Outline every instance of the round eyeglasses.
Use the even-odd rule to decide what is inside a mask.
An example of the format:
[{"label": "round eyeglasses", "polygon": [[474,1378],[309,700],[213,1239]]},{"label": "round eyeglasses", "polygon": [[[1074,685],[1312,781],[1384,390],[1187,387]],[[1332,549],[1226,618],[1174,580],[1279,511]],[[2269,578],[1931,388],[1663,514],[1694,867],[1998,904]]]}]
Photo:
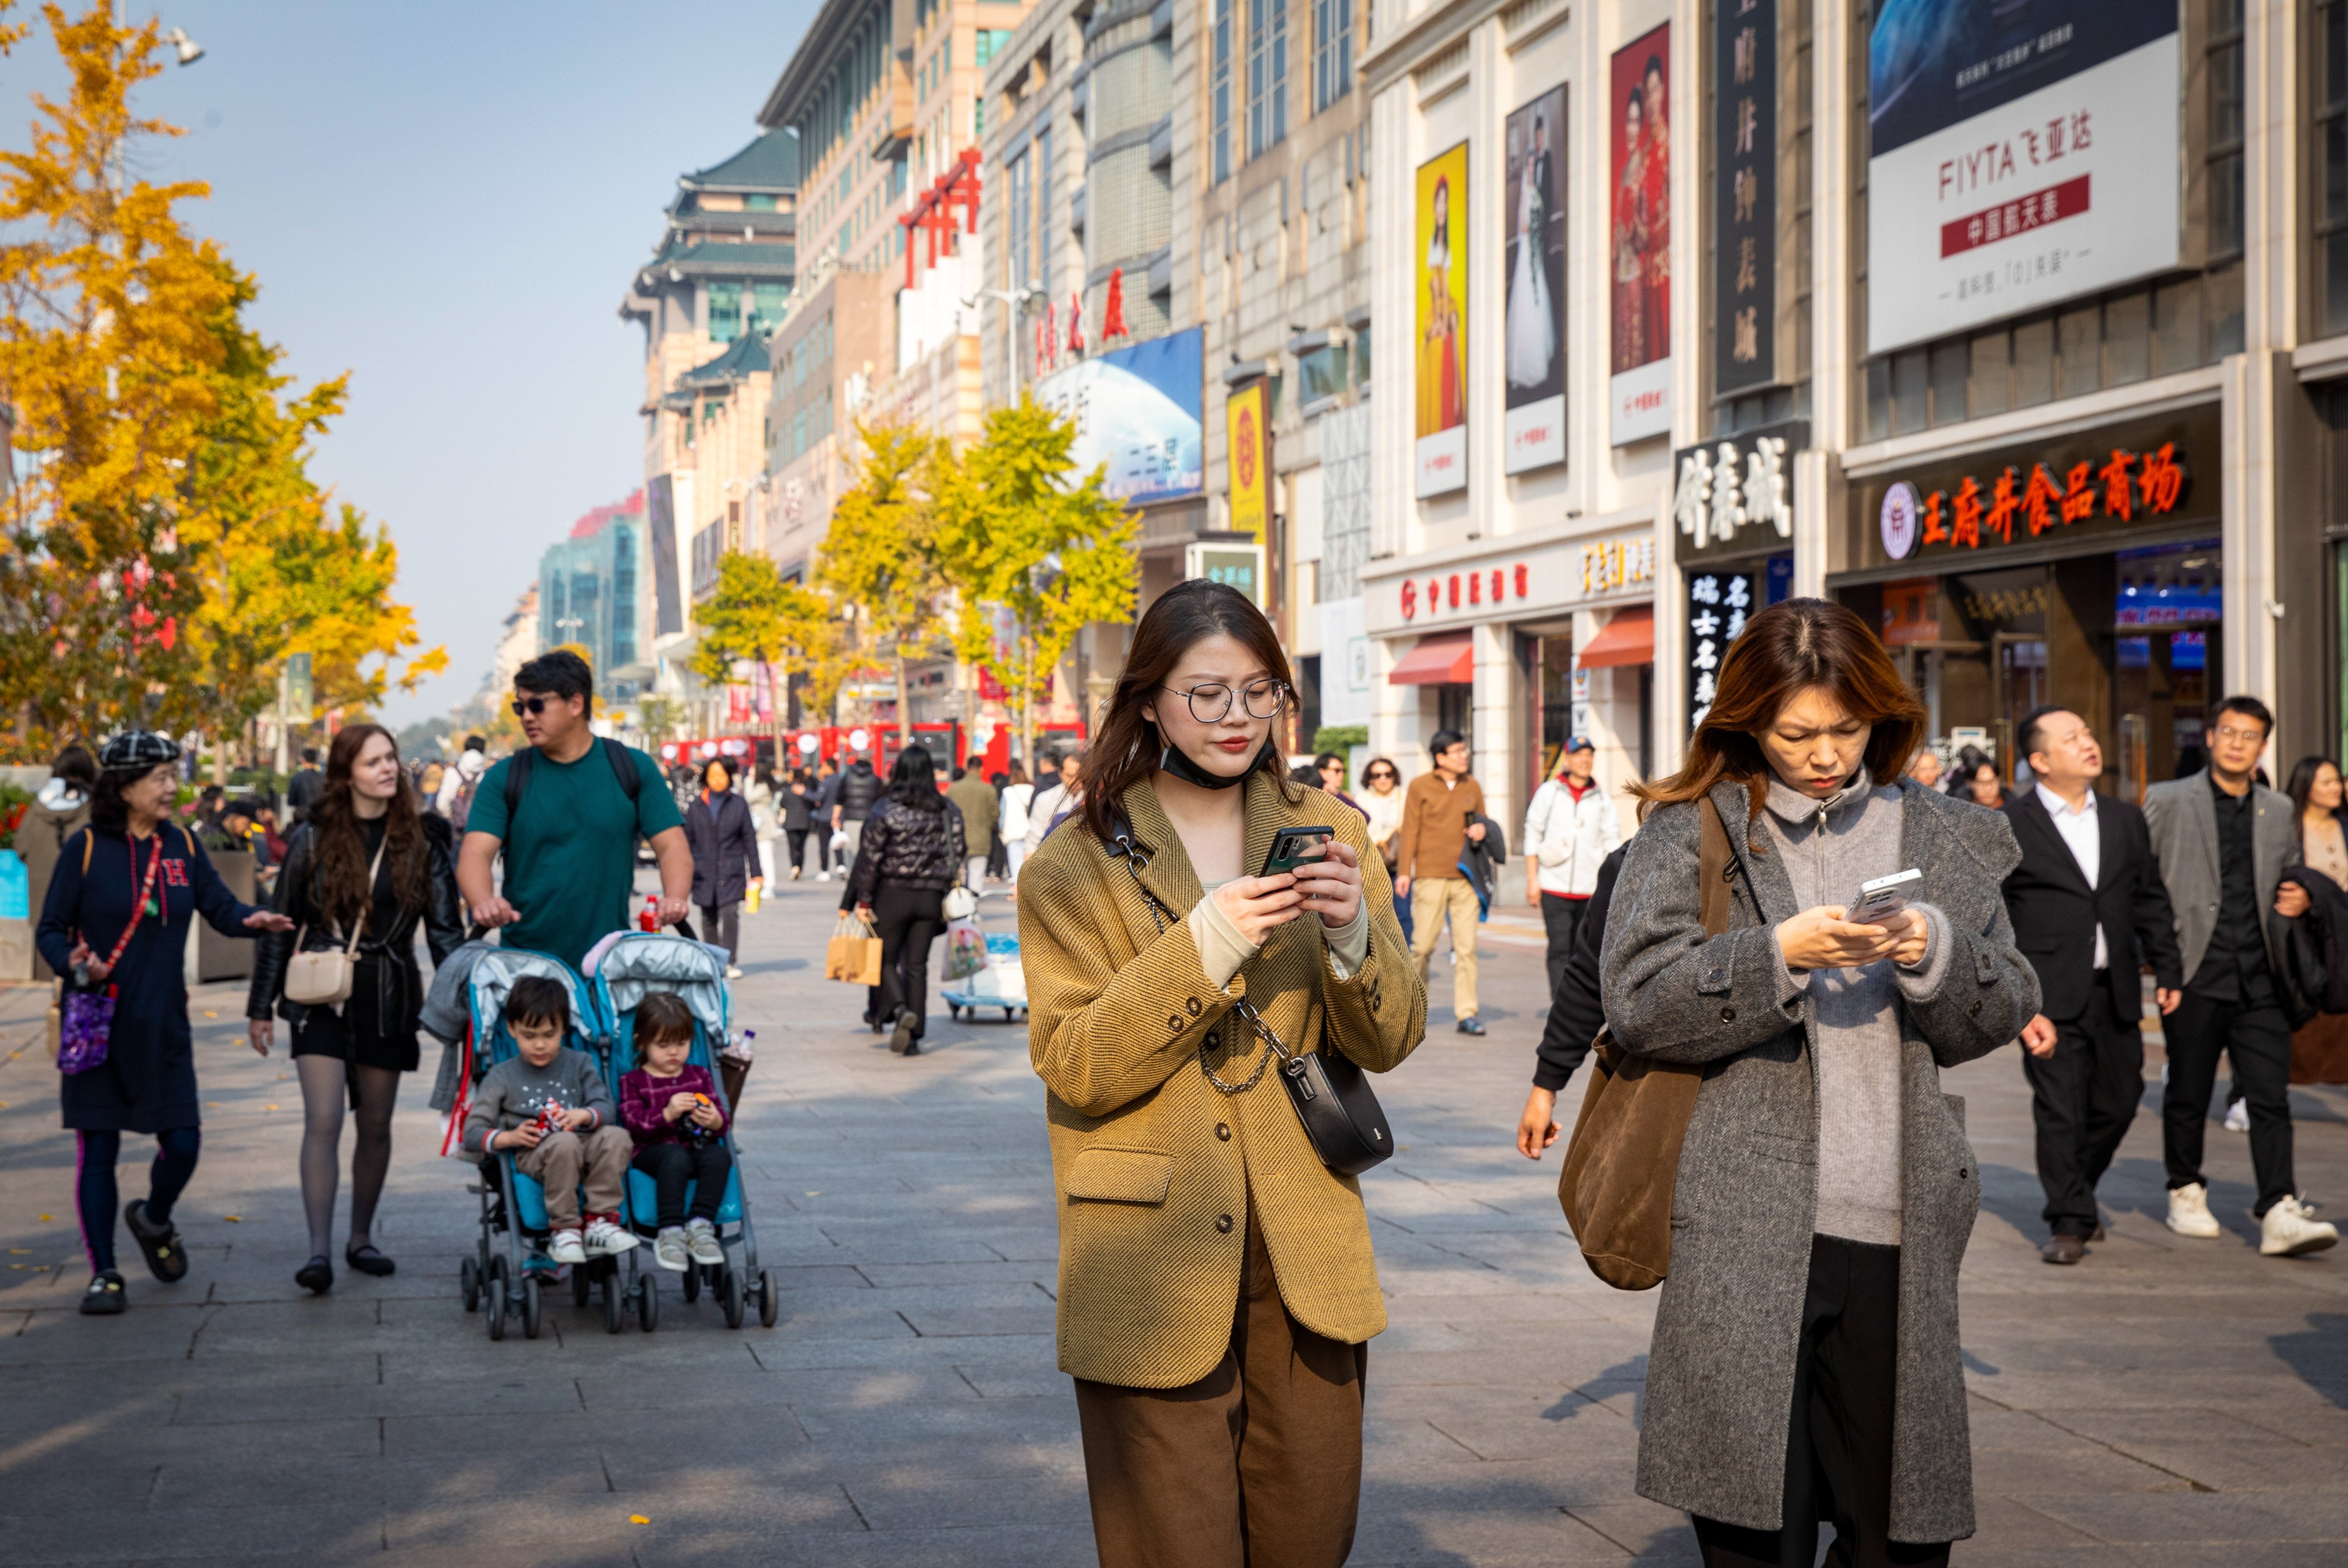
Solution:
[{"label": "round eyeglasses", "polygon": [[[1220,723],[1231,713],[1234,700],[1234,687],[1223,683],[1207,683],[1187,690],[1167,686],[1161,688],[1185,696],[1191,717],[1201,725]],[[1280,681],[1262,680],[1243,687],[1243,708],[1249,717],[1261,720],[1275,717],[1285,708],[1291,689]]]}]

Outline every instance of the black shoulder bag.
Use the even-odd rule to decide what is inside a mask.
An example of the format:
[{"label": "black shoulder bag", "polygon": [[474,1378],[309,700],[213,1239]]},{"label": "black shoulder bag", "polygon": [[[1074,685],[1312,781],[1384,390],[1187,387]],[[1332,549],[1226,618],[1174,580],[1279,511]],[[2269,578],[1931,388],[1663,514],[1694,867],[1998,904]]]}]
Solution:
[{"label": "black shoulder bag", "polygon": [[[1281,1079],[1312,1145],[1323,1164],[1341,1176],[1356,1176],[1388,1159],[1395,1148],[1384,1112],[1361,1067],[1340,1051],[1295,1052],[1287,1047],[1251,1003],[1242,998],[1232,1008],[1265,1044],[1253,1073],[1241,1084],[1226,1083],[1208,1066],[1204,1043],[1198,1053],[1201,1070],[1219,1091],[1230,1096],[1254,1088],[1275,1055],[1281,1061]],[[1119,811],[1107,854],[1123,859],[1161,934],[1170,913],[1140,878],[1148,857],[1135,840],[1129,824]]]}]

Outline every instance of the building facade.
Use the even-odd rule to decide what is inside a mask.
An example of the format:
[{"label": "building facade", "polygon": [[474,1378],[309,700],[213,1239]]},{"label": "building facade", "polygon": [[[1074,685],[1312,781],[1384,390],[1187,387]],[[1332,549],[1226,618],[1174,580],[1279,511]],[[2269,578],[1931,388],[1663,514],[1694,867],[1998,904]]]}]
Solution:
[{"label": "building facade", "polygon": [[[624,707],[649,688],[655,670],[652,662],[653,602],[644,493],[640,490],[623,501],[594,509],[575,522],[568,536],[543,553],[535,597],[534,650],[572,644],[585,649],[602,705]],[[519,640],[523,611],[518,605],[500,645],[500,663]]]},{"label": "building facade", "polygon": [[[1877,624],[1921,696],[1943,754],[1975,745],[2011,778],[2014,726],[2041,702],[2075,707],[2106,741],[2108,787],[2127,796],[2198,762],[2200,725],[2227,691],[2260,695],[2280,718],[2269,773],[2341,744],[2348,401],[2348,210],[2329,128],[2348,112],[2348,30],[2339,5],[1859,5],[1516,1],[1384,10],[1362,75],[1373,97],[1374,310],[1398,348],[1375,413],[1363,615],[1375,746],[1412,751],[1437,724],[1471,731],[1488,792],[1498,775],[1514,814],[1568,731],[1591,732],[1611,791],[1677,765],[1725,652],[1754,611],[1794,593],[1836,596]],[[1562,366],[1562,450],[1543,445],[1554,381]]]},{"label": "building facade", "polygon": [[744,534],[764,469],[767,376],[765,345],[787,310],[797,272],[798,141],[770,129],[722,164],[681,177],[653,258],[637,273],[619,312],[644,331],[644,515],[652,610],[650,687],[670,696],[708,701],[684,665],[691,651],[695,552]]}]

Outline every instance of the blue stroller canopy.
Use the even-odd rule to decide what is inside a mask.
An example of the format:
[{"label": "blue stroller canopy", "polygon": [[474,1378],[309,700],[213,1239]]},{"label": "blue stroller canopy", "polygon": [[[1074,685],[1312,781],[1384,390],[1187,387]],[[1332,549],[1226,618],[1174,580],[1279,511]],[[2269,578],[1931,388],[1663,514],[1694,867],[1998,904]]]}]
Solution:
[{"label": "blue stroller canopy", "polygon": [[593,984],[607,999],[611,1015],[603,1020],[606,1029],[615,1029],[648,995],[665,991],[683,999],[702,1026],[713,1052],[725,1044],[729,1022],[729,1005],[726,984],[726,956],[723,950],[669,934],[630,934],[592,956]]},{"label": "blue stroller canopy", "polygon": [[483,1050],[503,1016],[513,986],[525,977],[542,976],[559,980],[565,986],[572,1014],[572,1031],[584,1037],[595,1033],[593,1005],[580,977],[568,965],[551,956],[522,949],[491,948],[485,950],[475,964],[469,979],[470,1010],[476,1025],[477,1048]]}]

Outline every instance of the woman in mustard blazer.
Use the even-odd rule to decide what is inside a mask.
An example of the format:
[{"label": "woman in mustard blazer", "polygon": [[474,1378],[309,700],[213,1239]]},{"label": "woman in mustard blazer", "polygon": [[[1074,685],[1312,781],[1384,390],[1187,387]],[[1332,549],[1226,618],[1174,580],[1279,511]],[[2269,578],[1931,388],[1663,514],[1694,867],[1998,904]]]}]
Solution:
[{"label": "woman in mustard blazer", "polygon": [[[1337,1567],[1351,1550],[1358,1499],[1365,1343],[1386,1325],[1359,1185],[1318,1159],[1243,1000],[1289,1050],[1338,1052],[1374,1073],[1394,1068],[1424,1037],[1426,997],[1394,913],[1390,882],[1357,810],[1287,779],[1271,729],[1292,696],[1288,666],[1270,623],[1231,586],[1192,580],[1160,596],[1142,620],[1087,763],[1086,802],[1023,866],[1018,903],[1034,1066],[1045,1081],[1061,1230],[1058,1331],[1061,1367],[1075,1377],[1098,1552],[1104,1565]],[[1292,825],[1334,829],[1329,856],[1290,873],[1256,877],[1278,830]]]}]

